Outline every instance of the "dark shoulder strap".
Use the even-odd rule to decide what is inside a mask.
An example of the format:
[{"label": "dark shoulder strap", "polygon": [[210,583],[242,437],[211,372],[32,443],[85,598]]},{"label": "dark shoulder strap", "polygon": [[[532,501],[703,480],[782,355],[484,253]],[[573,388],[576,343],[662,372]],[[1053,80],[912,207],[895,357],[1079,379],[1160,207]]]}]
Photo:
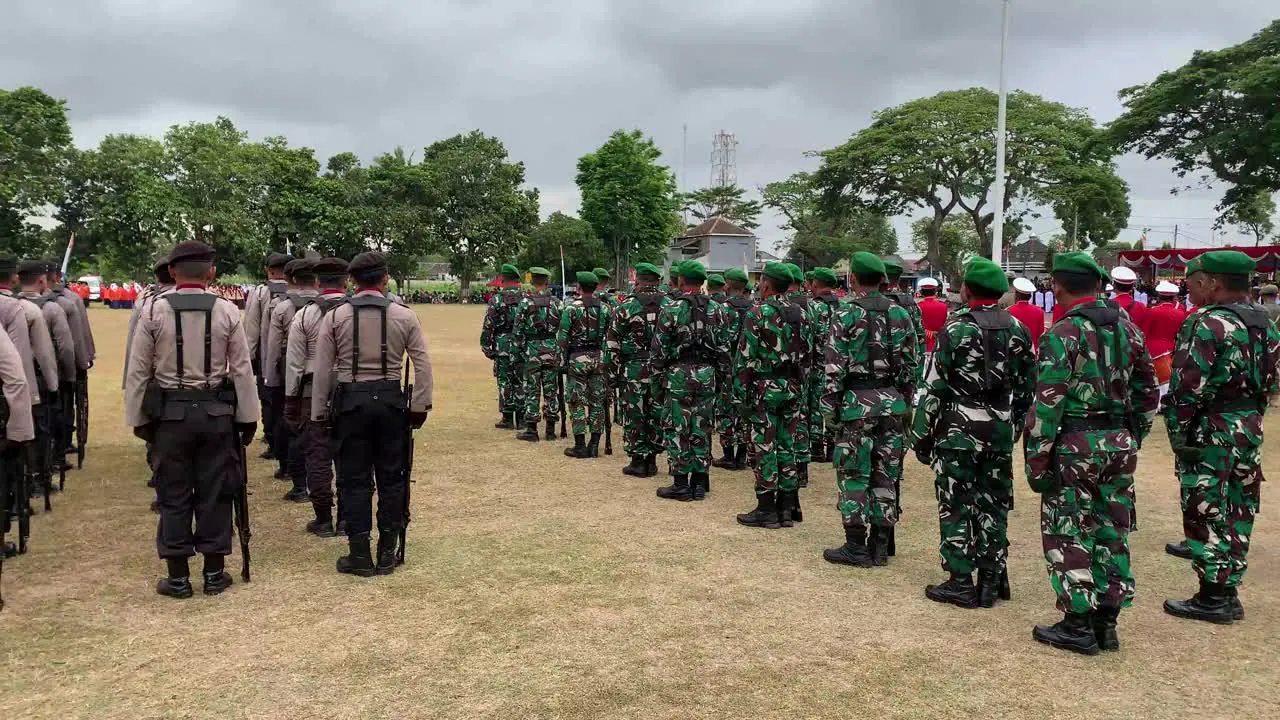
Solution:
[{"label": "dark shoulder strap", "polygon": [[1105,327],[1117,325],[1121,315],[1118,307],[1077,306],[1068,312],[1067,316],[1075,316],[1082,317],[1101,327]]},{"label": "dark shoulder strap", "polygon": [[380,365],[382,378],[385,379],[388,371],[387,324],[387,308],[390,304],[390,300],[384,296],[378,295],[356,295],[347,299],[347,304],[352,305],[352,382],[356,382],[359,368],[360,342],[359,321],[361,309],[372,307],[379,311],[381,324],[380,343]]},{"label": "dark shoulder strap", "polygon": [[594,296],[584,296],[578,299],[583,307],[590,309],[593,308],[598,308],[602,305],[600,299]]},{"label": "dark shoulder strap", "polygon": [[205,315],[203,372],[207,384],[211,376],[211,339],[212,311],[216,304],[218,298],[212,294],[204,293],[195,294],[171,293],[161,297],[171,306],[175,316],[175,339],[177,358],[176,366],[179,386],[184,386],[184,369],[185,363],[182,312],[201,312]]},{"label": "dark shoulder strap", "polygon": [[881,295],[875,296],[864,296],[853,299],[853,304],[857,305],[868,312],[880,314],[887,313],[893,302],[888,297]]},{"label": "dark shoulder strap", "polygon": [[993,305],[971,310],[969,314],[980,329],[987,331],[1009,330],[1012,326],[1013,322],[1012,315],[1005,309]]},{"label": "dark shoulder strap", "polygon": [[317,297],[313,295],[302,296],[300,295],[294,295],[289,298],[293,305],[294,305],[295,311],[299,310],[317,301]]}]

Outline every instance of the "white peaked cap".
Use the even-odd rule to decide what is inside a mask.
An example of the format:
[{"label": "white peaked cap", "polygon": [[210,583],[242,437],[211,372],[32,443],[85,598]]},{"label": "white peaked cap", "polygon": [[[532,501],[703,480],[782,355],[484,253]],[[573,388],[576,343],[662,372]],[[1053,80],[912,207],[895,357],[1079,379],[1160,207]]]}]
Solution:
[{"label": "white peaked cap", "polygon": [[1108,283],[1105,288],[1106,293],[1107,292],[1112,292],[1114,291],[1114,287],[1112,284]]},{"label": "white peaked cap", "polygon": [[1020,293],[1029,294],[1035,293],[1036,289],[1035,285],[1027,278],[1017,278],[1012,282],[1013,289]]},{"label": "white peaked cap", "polygon": [[937,288],[939,284],[938,280],[930,277],[925,277],[918,281],[917,287],[921,289],[926,288]]},{"label": "white peaked cap", "polygon": [[1133,270],[1124,266],[1119,266],[1112,269],[1110,275],[1113,281],[1120,284],[1131,284],[1136,283],[1137,277]]},{"label": "white peaked cap", "polygon": [[1159,294],[1177,294],[1179,291],[1179,286],[1167,281],[1161,281],[1156,287],[1156,292]]}]

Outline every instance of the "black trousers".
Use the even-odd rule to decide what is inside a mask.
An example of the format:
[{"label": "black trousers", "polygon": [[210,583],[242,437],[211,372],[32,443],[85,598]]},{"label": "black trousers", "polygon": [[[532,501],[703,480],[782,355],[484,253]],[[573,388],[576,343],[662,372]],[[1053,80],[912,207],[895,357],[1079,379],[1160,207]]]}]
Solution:
[{"label": "black trousers", "polygon": [[172,419],[159,422],[152,449],[155,488],[160,512],[157,535],[157,548],[160,558],[189,557],[196,553],[215,555],[229,555],[232,547],[232,502],[242,478],[240,448],[234,432],[230,406],[223,405],[211,411],[206,407],[197,407],[191,403],[169,403],[165,409],[165,416]]},{"label": "black trousers", "polygon": [[257,388],[259,397],[262,422],[263,435],[269,449],[274,453],[276,452],[276,445],[274,433],[275,429],[275,419],[269,390],[263,380],[260,370],[257,375]]},{"label": "black trousers", "polygon": [[338,484],[348,536],[370,533],[372,525],[372,497],[376,486],[378,498],[377,522],[380,533],[396,533],[403,527],[406,480],[404,473],[404,439],[407,419],[403,408],[375,399],[345,404],[346,409],[337,419],[337,442],[335,458],[339,478]]},{"label": "black trousers", "polygon": [[332,442],[327,426],[305,419],[298,435],[299,442],[295,446],[295,450],[303,459],[306,486],[313,505],[326,508],[333,506],[333,475]]}]

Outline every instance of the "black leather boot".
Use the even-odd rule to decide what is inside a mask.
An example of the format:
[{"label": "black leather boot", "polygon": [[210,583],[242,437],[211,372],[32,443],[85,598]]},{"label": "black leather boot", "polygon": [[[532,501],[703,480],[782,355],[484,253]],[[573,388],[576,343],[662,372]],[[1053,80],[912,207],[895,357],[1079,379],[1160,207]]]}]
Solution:
[{"label": "black leather boot", "polygon": [[776,493],[776,509],[780,528],[789,528],[794,526],[791,503],[789,493],[779,490]]},{"label": "black leather boot", "polygon": [[866,544],[867,529],[860,525],[845,525],[844,529],[846,541],[841,547],[823,550],[823,557],[827,562],[861,568],[869,568],[873,566]]},{"label": "black leather boot", "polygon": [[656,491],[656,496],[662,499],[678,500],[687,502],[693,500],[693,494],[691,489],[688,475],[676,474],[673,479],[673,485],[659,488]]},{"label": "black leather boot", "polygon": [[317,504],[313,504],[313,508],[316,516],[315,519],[307,523],[306,527],[306,531],[311,534],[324,538],[335,537],[337,533],[333,525],[332,512],[330,507]]},{"label": "black leather boot", "polygon": [[723,469],[732,469],[735,463],[736,453],[736,447],[731,444],[723,444],[723,453],[722,457],[712,460],[712,466]]},{"label": "black leather boot", "polygon": [[1117,624],[1120,607],[1099,606],[1093,616],[1093,628],[1096,641],[1100,649],[1106,651],[1117,651],[1120,647],[1117,631]]},{"label": "black leather boot", "polygon": [[656,461],[657,454],[650,454],[646,456],[645,474],[644,477],[653,477],[657,476],[658,472]]},{"label": "black leather boot", "polygon": [[993,570],[979,569],[976,587],[977,599],[977,606],[983,608],[993,608],[1000,590],[1000,575]]},{"label": "black leather boot", "polygon": [[573,458],[587,458],[591,457],[585,442],[585,434],[575,434],[573,447],[564,449],[564,455]]},{"label": "black leather boot", "polygon": [[1225,625],[1232,624],[1235,619],[1228,588],[1223,585],[1201,581],[1199,592],[1186,601],[1166,600],[1163,607],[1166,613],[1183,618]]},{"label": "black leather boot", "polygon": [[232,577],[224,570],[225,557],[221,555],[205,555],[203,573],[203,594],[208,595],[219,595],[233,585]]},{"label": "black leather boot", "polygon": [[1063,620],[1051,626],[1035,626],[1032,639],[1056,648],[1091,656],[1101,652],[1092,627],[1091,614],[1065,613]]},{"label": "black leather boot", "polygon": [[507,430],[515,428],[514,421],[514,413],[504,413],[502,419],[493,426],[497,429],[502,429]]},{"label": "black leather boot", "polygon": [[1011,599],[1011,590],[1007,568],[1001,572],[999,578],[999,585],[998,598],[1001,600],[1007,601]]},{"label": "black leather boot", "polygon": [[949,580],[941,584],[935,585],[926,585],[925,594],[928,599],[938,603],[951,604],[962,608],[971,609],[979,606],[979,596],[970,573],[953,573]]},{"label": "black leather boot", "polygon": [[555,424],[555,420],[549,418],[546,422],[545,433],[544,438],[549,441],[556,439]]},{"label": "black leather boot", "polygon": [[779,491],[778,501],[780,510],[784,506],[789,510],[790,520],[795,523],[803,523],[803,512],[800,503],[798,491],[791,491],[787,492]]},{"label": "black leather boot", "polygon": [[309,502],[309,497],[306,488],[298,487],[294,487],[282,497],[283,499],[290,502],[299,503]]},{"label": "black leather boot", "polygon": [[886,566],[888,562],[890,541],[893,528],[873,526],[871,530],[869,542],[869,552],[874,566]]},{"label": "black leather boot", "polygon": [[376,573],[370,551],[370,537],[368,532],[361,534],[348,536],[349,554],[338,559],[336,564],[337,572],[345,574],[350,574],[362,577],[371,577]]},{"label": "black leather boot", "polygon": [[816,462],[820,463],[823,462],[825,443],[819,442],[811,443],[810,453],[811,457],[811,462]]},{"label": "black leather boot", "polygon": [[539,442],[540,439],[536,421],[527,424],[525,430],[516,436],[516,439],[531,442]]},{"label": "black leather boot", "polygon": [[807,488],[809,484],[808,467],[808,463],[799,463],[797,467],[798,473],[798,487],[803,488]]},{"label": "black leather boot", "polygon": [[777,495],[775,491],[757,493],[757,507],[749,513],[736,515],[737,522],[745,526],[772,529],[777,529],[781,527],[777,509]]},{"label": "black leather boot", "polygon": [[691,497],[692,501],[699,501],[704,500],[709,490],[709,474],[705,472],[691,473],[690,481]]},{"label": "black leather boot", "polygon": [[1229,600],[1232,608],[1233,615],[1233,619],[1237,621],[1243,620],[1245,616],[1244,608],[1238,597],[1238,587],[1228,587]]},{"label": "black leather boot", "polygon": [[748,469],[748,448],[746,444],[737,445],[733,466],[729,469],[736,471],[742,471]]},{"label": "black leather boot", "polygon": [[829,464],[833,462],[835,445],[835,442],[826,442],[823,456],[823,462]]},{"label": "black leather boot", "polygon": [[622,474],[633,477],[648,477],[646,470],[646,455],[635,454],[631,456],[630,464],[623,468]]},{"label": "black leather boot", "polygon": [[396,552],[398,544],[398,532],[380,532],[377,545],[377,558],[375,571],[376,575],[389,575],[394,572],[397,562]]},{"label": "black leather boot", "polygon": [[18,549],[15,543],[9,542],[4,542],[0,547],[0,554],[2,554],[4,559],[14,558],[18,553]]},{"label": "black leather boot", "polygon": [[601,433],[597,432],[592,433],[587,446],[590,458],[599,458],[599,448],[601,437]]},{"label": "black leather boot", "polygon": [[193,593],[189,575],[188,557],[166,558],[168,577],[159,580],[156,587],[156,592],[160,595],[177,599],[186,599],[192,597]]},{"label": "black leather boot", "polygon": [[1167,543],[1165,547],[1165,552],[1169,555],[1183,559],[1189,560],[1193,559],[1193,553],[1185,540],[1175,543]]}]

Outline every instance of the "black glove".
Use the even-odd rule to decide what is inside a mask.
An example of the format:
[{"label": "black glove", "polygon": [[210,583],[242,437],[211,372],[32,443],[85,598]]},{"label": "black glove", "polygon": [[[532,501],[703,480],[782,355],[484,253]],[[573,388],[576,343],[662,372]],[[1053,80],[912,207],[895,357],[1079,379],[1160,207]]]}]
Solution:
[{"label": "black glove", "polygon": [[248,447],[252,442],[256,434],[257,426],[257,422],[249,422],[247,423],[234,423],[235,430],[239,437],[240,442],[243,447]]},{"label": "black glove", "polygon": [[408,414],[408,421],[412,429],[415,430],[420,429],[426,422],[428,415],[428,411],[417,412],[409,411]]},{"label": "black glove", "polygon": [[157,427],[155,423],[151,423],[144,425],[133,427],[133,434],[138,438],[143,440],[148,443],[154,442]]}]

